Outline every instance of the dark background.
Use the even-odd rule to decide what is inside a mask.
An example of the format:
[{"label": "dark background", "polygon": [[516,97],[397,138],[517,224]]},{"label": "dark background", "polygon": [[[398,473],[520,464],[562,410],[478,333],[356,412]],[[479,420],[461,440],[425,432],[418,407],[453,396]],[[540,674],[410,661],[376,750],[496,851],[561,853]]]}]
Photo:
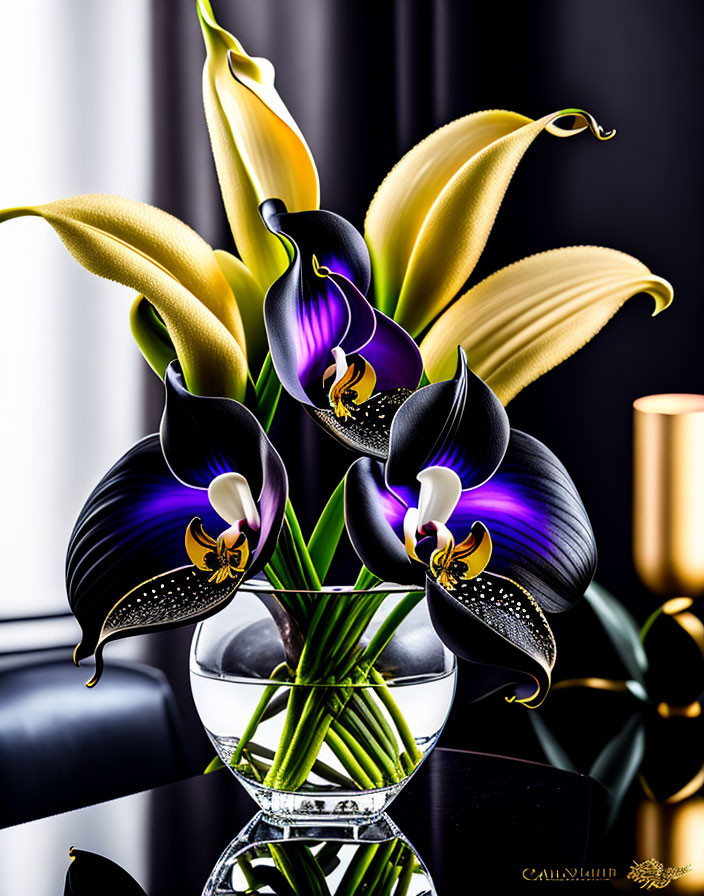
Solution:
[{"label": "dark background", "polygon": [[[542,135],[525,156],[512,183],[472,282],[521,257],[558,246],[600,244],[633,254],[675,285],[675,304],[654,321],[650,297],[634,297],[586,348],[524,391],[508,406],[512,424],[540,438],[562,459],[577,484],[592,519],[600,552],[598,580],[626,603],[641,623],[657,602],[636,582],[630,548],[631,404],[636,397],[655,392],[702,391],[702,311],[698,278],[702,235],[701,137],[702,33],[704,6],[696,0],[537,0],[508,3],[426,0],[213,0],[219,22],[239,37],[249,54],[266,56],[276,64],[278,89],[308,139],[320,172],[323,206],[344,215],[361,229],[367,205],[386,172],[411,146],[442,123],[483,108],[505,108],[536,118],[561,108],[580,107],[590,111],[604,127],[619,132],[613,142],[599,143],[586,133],[565,142]],[[192,0],[155,0],[155,142],[156,204],[185,219],[217,247],[232,247],[218,192],[201,103],[200,74],[205,53]],[[320,432],[286,397],[273,435],[290,465],[305,461],[306,475],[292,477],[292,499],[308,529],[352,458]],[[466,712],[467,688],[462,685],[444,743],[539,757],[530,740],[525,714],[495,701]],[[557,674],[617,674],[607,650],[593,645],[598,634],[584,606],[554,620],[560,646]],[[149,423],[155,426],[161,406],[161,390],[155,380],[150,389]],[[164,662],[175,650],[172,634],[157,642]]]}]

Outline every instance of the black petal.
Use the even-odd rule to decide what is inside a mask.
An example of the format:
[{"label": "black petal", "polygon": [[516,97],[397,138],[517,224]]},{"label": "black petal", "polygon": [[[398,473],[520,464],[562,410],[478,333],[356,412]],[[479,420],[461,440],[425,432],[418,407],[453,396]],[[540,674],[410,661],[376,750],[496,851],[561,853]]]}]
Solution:
[{"label": "black petal", "polygon": [[461,479],[463,489],[474,488],[489,479],[500,464],[508,445],[509,425],[505,410],[490,388],[469,369],[464,352],[460,347],[456,374],[452,380],[431,384],[420,389],[411,396],[394,418],[391,434],[386,476],[390,485],[411,485],[420,471],[430,466],[439,465],[452,468]]},{"label": "black petal", "polygon": [[338,418],[332,411],[307,406],[308,413],[333,436],[346,447],[358,453],[383,460],[387,457],[391,424],[397,411],[411,394],[409,390],[401,387],[384,392],[378,393],[359,405],[352,408],[353,416],[346,420]]},{"label": "black petal", "polygon": [[544,444],[520,431],[512,430],[509,447],[498,471],[486,484],[464,493],[448,524],[451,530],[462,533],[476,520],[481,520],[489,530],[493,544],[491,571],[520,582],[547,612],[558,612],[566,609],[582,597],[594,574],[596,566],[596,544],[586,511],[575,486],[561,462]]},{"label": "black petal", "polygon": [[403,502],[390,491],[385,484],[383,464],[366,457],[358,459],[350,468],[345,479],[345,516],[348,535],[357,554],[368,569],[382,579],[401,584],[422,585],[426,574],[423,565],[411,560],[406,551],[403,540],[403,520],[407,509]]},{"label": "black petal", "polygon": [[257,497],[262,489],[264,468],[276,452],[255,416],[240,403],[229,398],[193,395],[186,386],[178,361],[170,363],[165,376],[165,404],[160,429],[161,444],[164,456],[175,477],[187,485],[206,489],[215,477],[225,472],[240,472],[247,480],[253,495]]},{"label": "black petal", "polygon": [[194,566],[188,566],[172,570],[144,582],[128,593],[111,608],[102,623],[97,642],[94,646],[95,662],[95,674],[88,684],[89,688],[97,683],[103,672],[102,652],[106,643],[136,634],[159,631],[195,623],[209,617],[225,607],[234,597],[239,586],[248,573],[242,572],[235,578],[228,578],[219,584],[210,580],[210,572],[197,570]]},{"label": "black petal", "polygon": [[146,896],[144,890],[123,868],[112,861],[100,855],[72,848],[69,853],[72,860],[66,875],[64,896]]},{"label": "black petal", "polygon": [[476,578],[462,581],[449,592],[431,578],[427,579],[427,595],[431,619],[440,638],[456,655],[468,661],[506,670],[505,684],[516,683],[516,699],[531,706],[538,706],[547,694],[556,653],[555,641],[551,630],[538,604],[526,590],[507,578],[491,573],[484,573]]},{"label": "black petal", "polygon": [[325,210],[288,212],[282,200],[270,199],[261,204],[260,212],[267,227],[274,233],[294,242],[305,264],[315,255],[319,264],[348,279],[364,295],[368,292],[371,276],[371,264],[368,249],[362,236],[351,223],[339,215]]},{"label": "black petal", "polygon": [[110,469],[90,495],[79,516],[69,542],[66,563],[66,586],[71,608],[83,630],[83,637],[76,654],[77,660],[89,656],[97,643],[103,622],[113,606],[128,592],[142,582],[168,570],[188,564],[189,560],[185,547],[185,530],[194,517],[202,517],[205,529],[218,535],[226,525],[211,508],[206,490],[187,487],[176,480],[164,461],[158,437],[154,434],[137,443]]}]

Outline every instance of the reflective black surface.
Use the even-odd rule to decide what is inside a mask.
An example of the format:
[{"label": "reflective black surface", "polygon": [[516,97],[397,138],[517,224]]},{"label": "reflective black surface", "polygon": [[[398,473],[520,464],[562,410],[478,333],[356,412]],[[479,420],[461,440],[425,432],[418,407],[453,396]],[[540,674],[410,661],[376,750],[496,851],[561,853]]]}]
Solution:
[{"label": "reflective black surface", "polygon": [[[438,749],[392,806],[389,815],[428,868],[438,893],[491,892],[500,885],[507,892],[525,892],[524,868],[550,866],[581,866],[598,858],[598,841],[603,793],[593,779],[533,763],[480,754]],[[20,854],[24,856],[34,896],[50,896],[60,892],[71,846],[113,859],[134,877],[150,896],[199,896],[221,853],[255,814],[255,806],[230,774],[223,770],[68,814],[0,831],[0,891],[4,894]],[[608,862],[625,875],[631,855],[611,856]],[[54,884],[47,876],[47,868],[56,868]],[[42,869],[31,867],[37,856],[42,856]]]}]

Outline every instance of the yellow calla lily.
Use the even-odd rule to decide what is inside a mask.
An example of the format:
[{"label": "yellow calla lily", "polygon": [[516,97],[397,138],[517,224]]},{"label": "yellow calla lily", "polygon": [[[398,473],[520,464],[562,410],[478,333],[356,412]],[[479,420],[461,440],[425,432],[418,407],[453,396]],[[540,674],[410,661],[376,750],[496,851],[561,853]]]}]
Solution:
[{"label": "yellow calla lily", "polygon": [[[506,190],[516,168],[527,149],[544,129],[556,136],[569,136],[588,129],[601,140],[609,138],[589,114],[575,108],[556,112],[535,121],[512,112],[494,110],[474,113],[440,128],[408,152],[383,181],[370,205],[365,222],[365,235],[372,259],[378,308],[391,315],[415,337],[451,302],[471,274],[486,242]],[[556,123],[567,115],[574,118],[574,125],[567,130]]]},{"label": "yellow calla lily", "polygon": [[247,359],[252,376],[256,379],[256,375],[268,350],[268,346],[264,320],[263,308],[265,292],[249,270],[240,259],[226,251],[215,249],[214,254],[217,262],[235,296],[244,327],[247,349]]},{"label": "yellow calla lily", "polygon": [[655,301],[654,315],[665,309],[672,301],[674,291],[667,281],[652,274],[644,264],[627,254],[609,248],[582,246],[557,249],[525,258],[489,276],[460,297],[432,326],[420,345],[426,371],[431,380],[448,379],[453,373],[458,343],[465,348],[472,370],[487,383],[505,405],[525,386],[566,359],[589,341],[632,295],[643,292],[651,294]]},{"label": "yellow calla lily", "polygon": [[207,51],[203,75],[203,99],[213,153],[227,215],[238,251],[244,263],[264,290],[284,271],[288,262],[285,250],[279,240],[269,232],[261,220],[258,209],[263,200],[275,197],[284,201],[289,211],[316,209],[319,204],[319,187],[317,171],[309,149],[297,125],[274,88],[274,68],[268,60],[249,56],[236,38],[218,25],[209,0],[197,0],[197,7]]},{"label": "yellow calla lily", "polygon": [[138,290],[151,302],[163,321],[181,363],[190,390],[199,394],[223,395],[240,399],[244,396],[247,378],[244,330],[234,297],[210,246],[187,225],[167,213],[148,205],[119,197],[96,194],[68,198],[41,205],[0,210],[0,223],[20,216],[39,216],[51,224],[70,253],[90,272]]}]

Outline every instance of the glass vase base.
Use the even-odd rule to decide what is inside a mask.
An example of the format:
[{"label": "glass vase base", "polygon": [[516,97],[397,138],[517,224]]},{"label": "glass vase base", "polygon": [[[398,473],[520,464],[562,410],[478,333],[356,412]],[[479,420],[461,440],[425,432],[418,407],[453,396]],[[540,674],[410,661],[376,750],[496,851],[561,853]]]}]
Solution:
[{"label": "glass vase base", "polygon": [[238,774],[238,779],[257,804],[266,818],[278,825],[338,825],[346,823],[352,826],[360,825],[378,818],[387,808],[402,789],[406,781],[385,788],[360,792],[332,790],[284,792],[260,785]]}]

